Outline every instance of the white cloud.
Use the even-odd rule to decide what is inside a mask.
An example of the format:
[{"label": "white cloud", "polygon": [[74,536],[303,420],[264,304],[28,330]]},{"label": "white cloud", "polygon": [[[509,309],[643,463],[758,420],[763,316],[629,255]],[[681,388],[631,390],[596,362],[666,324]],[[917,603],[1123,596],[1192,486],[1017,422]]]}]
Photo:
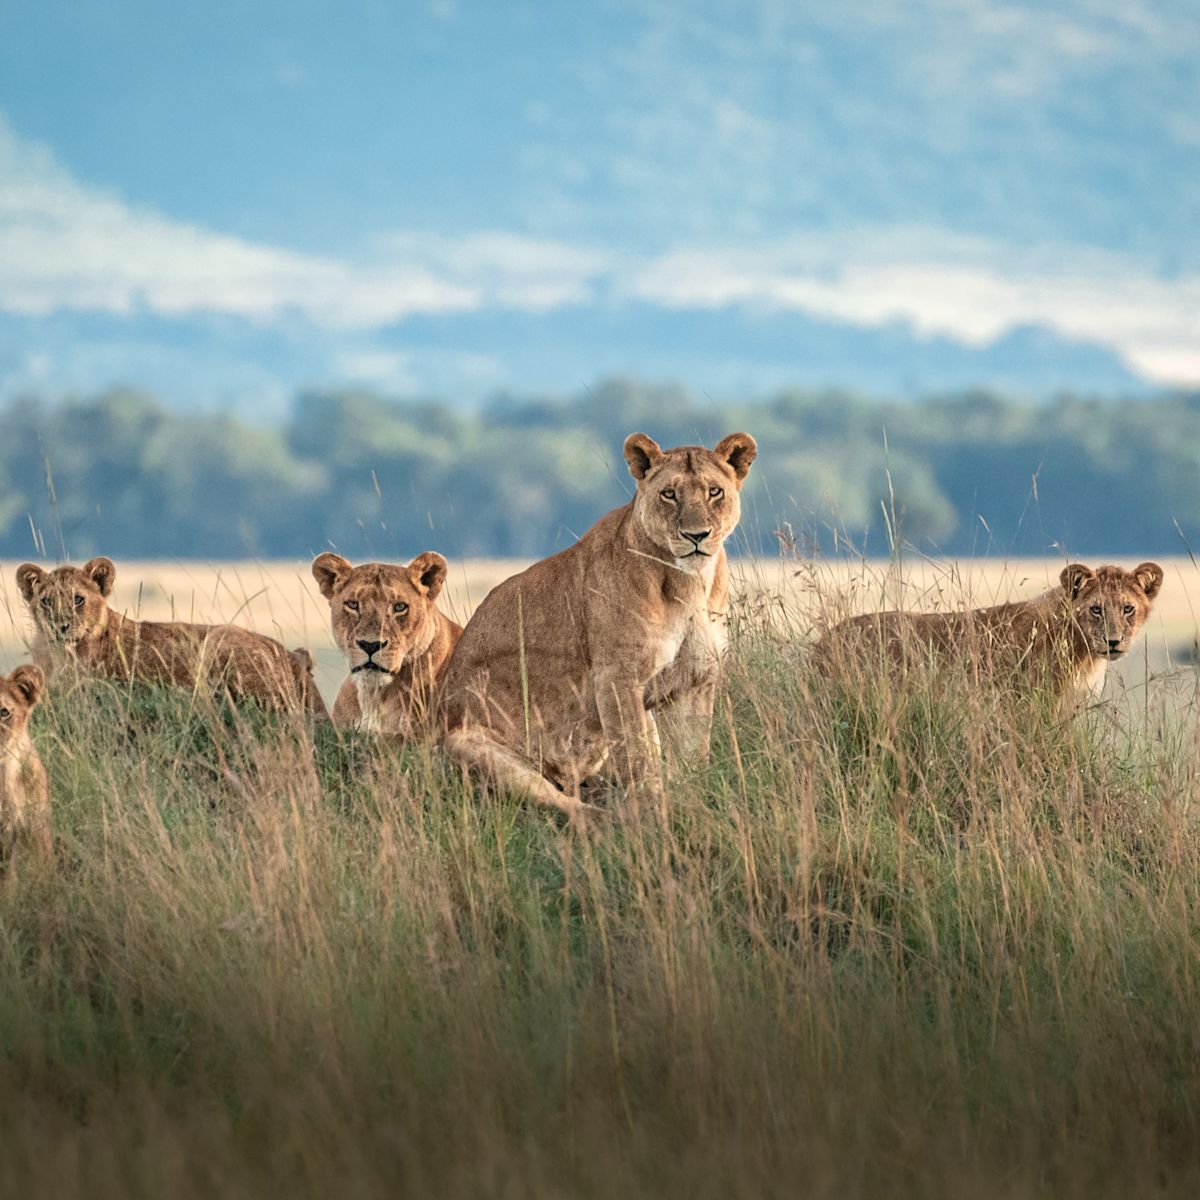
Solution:
[{"label": "white cloud", "polygon": [[630,297],[674,308],[717,308],[738,305],[797,310],[866,327],[904,321],[922,334],[944,334],[969,344],[984,345],[1022,325],[1042,325],[1066,336],[1110,346],[1140,373],[1162,382],[1200,382],[1200,275],[1171,280],[1158,278],[1141,264],[1121,256],[1071,248],[1018,252],[979,240],[942,236],[933,231],[892,230],[796,238],[725,249],[685,249],[662,255],[635,272],[626,285]]},{"label": "white cloud", "polygon": [[364,261],[340,260],[257,244],[130,206],[115,195],[84,187],[56,163],[48,151],[17,137],[0,116],[0,310],[34,316],[68,308],[123,314],[145,311],[171,316],[213,311],[266,321],[294,312],[326,327],[375,328],[415,314],[467,311],[487,306],[541,309],[587,299],[586,281],[596,265],[594,258],[560,245],[504,234],[479,234],[457,241],[408,234],[384,239]]},{"label": "white cloud", "polygon": [[[259,244],[175,220],[81,185],[45,149],[16,137],[0,116],[0,311],[37,316],[64,310],[175,316],[216,312],[270,323],[298,315],[323,330],[370,331],[414,315],[506,308],[541,312],[585,303],[600,295],[616,301],[633,299],[676,309],[748,306],[795,310],[864,327],[905,321],[921,334],[939,334],[980,346],[1021,325],[1039,325],[1112,348],[1140,373],[1164,383],[1200,383],[1200,274],[1165,280],[1135,258],[1070,247],[1014,250],[994,242],[955,236],[936,229],[887,227],[764,239],[744,235],[720,246],[695,235],[673,250],[637,260],[605,251],[499,231],[477,232],[456,238],[408,232],[380,233],[356,260],[311,255]],[[346,365],[365,378],[403,380],[412,364],[368,354]],[[744,114],[732,108],[726,116],[734,135],[746,134]],[[477,366],[484,373],[499,369],[490,361]]]},{"label": "white cloud", "polygon": [[507,232],[484,231],[453,238],[407,232],[395,232],[377,236],[372,243],[384,258],[411,264],[476,291],[485,305],[540,311],[588,301],[597,279],[609,269],[609,257],[599,251],[555,241],[535,239]]}]

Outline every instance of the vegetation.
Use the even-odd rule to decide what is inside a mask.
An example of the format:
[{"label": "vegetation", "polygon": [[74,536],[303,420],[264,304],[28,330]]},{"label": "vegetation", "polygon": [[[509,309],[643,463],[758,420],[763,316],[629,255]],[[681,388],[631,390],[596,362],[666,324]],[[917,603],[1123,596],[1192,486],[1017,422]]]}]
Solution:
[{"label": "vegetation", "polygon": [[792,611],[740,607],[711,765],[671,778],[667,810],[634,818],[616,808],[592,837],[580,837],[507,797],[480,797],[433,752],[400,751],[259,715],[208,710],[190,696],[95,685],[57,693],[37,717],[35,736],[51,774],[59,851],[53,864],[17,857],[0,882],[0,1192],[17,1195],[189,1195],[1002,1196],[1195,1195],[1200,1183],[1197,983],[1200,979],[1200,841],[1191,695],[1183,683],[1168,712],[1161,693],[1066,724],[1047,706],[967,694],[953,681],[826,680],[812,676]]},{"label": "vegetation", "polygon": [[[778,529],[805,545],[832,545],[835,535],[873,553],[886,553],[893,537],[946,553],[1151,555],[1183,552],[1200,529],[1200,491],[1195,486],[1195,464],[1200,454],[1200,394],[1164,396],[1154,402],[1064,398],[1045,406],[1022,405],[977,392],[918,404],[888,404],[837,393],[788,393],[754,403],[701,403],[680,390],[613,381],[566,400],[498,398],[478,412],[430,401],[395,401],[360,393],[304,394],[281,427],[257,427],[230,416],[180,414],[148,398],[127,392],[56,404],[17,400],[0,412],[0,554],[184,558],[301,557],[333,546],[348,556],[406,557],[430,547],[453,556],[542,555],[567,544],[624,495],[629,484],[619,451],[625,435],[641,428],[665,444],[713,440],[737,427],[756,434],[762,451],[748,484],[742,546],[773,553]],[[885,512],[899,516],[900,528],[889,530]]]}]

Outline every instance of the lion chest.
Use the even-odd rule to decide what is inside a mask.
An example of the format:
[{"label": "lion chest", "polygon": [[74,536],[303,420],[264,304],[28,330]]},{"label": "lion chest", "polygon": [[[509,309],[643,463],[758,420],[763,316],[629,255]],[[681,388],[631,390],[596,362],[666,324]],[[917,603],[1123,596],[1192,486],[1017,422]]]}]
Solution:
[{"label": "lion chest", "polygon": [[1109,664],[1107,660],[1100,658],[1094,658],[1085,664],[1078,672],[1075,682],[1075,689],[1080,700],[1099,699],[1104,687]]},{"label": "lion chest", "polygon": [[363,672],[355,678],[359,710],[359,728],[364,732],[377,735],[390,734],[407,734],[406,722],[402,720],[403,714],[398,712],[395,705],[389,704],[388,697],[393,692],[391,677],[379,674]]},{"label": "lion chest", "polygon": [[0,775],[0,825],[21,822],[29,808],[37,802],[33,754],[31,743],[24,743],[13,747],[1,756]]},{"label": "lion chest", "polygon": [[673,679],[676,687],[701,683],[711,678],[718,669],[725,650],[726,637],[723,619],[713,617],[706,609],[692,608],[672,615],[673,619],[666,623],[655,644],[653,658],[653,674],[655,679],[669,677]]}]

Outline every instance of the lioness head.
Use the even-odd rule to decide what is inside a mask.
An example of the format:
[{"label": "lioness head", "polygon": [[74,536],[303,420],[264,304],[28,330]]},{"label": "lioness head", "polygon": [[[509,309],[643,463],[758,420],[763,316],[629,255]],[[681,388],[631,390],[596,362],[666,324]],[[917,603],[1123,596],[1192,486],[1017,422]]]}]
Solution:
[{"label": "lioness head", "polygon": [[1069,564],[1060,574],[1060,582],[1068,598],[1073,621],[1080,632],[1090,653],[1098,657],[1118,658],[1125,654],[1150,613],[1153,600],[1160,590],[1164,577],[1163,569],[1156,563],[1144,562],[1129,573],[1117,566],[1105,565],[1094,570],[1081,564]]},{"label": "lioness head", "polygon": [[313,560],[312,571],[323,595],[329,600],[333,635],[346,656],[352,675],[392,676],[408,660],[427,651],[437,632],[436,601],[449,571],[446,559],[434,552],[421,553],[407,566],[369,562],[355,567],[339,555],[326,552]]},{"label": "lioness head", "polygon": [[664,450],[644,433],[631,434],[624,444],[624,455],[637,485],[634,512],[649,539],[678,565],[687,569],[697,569],[719,551],[740,520],[740,490],[757,452],[756,442],[748,433],[731,433],[710,450],[696,445]]},{"label": "lioness head", "polygon": [[45,679],[40,667],[30,664],[17,667],[8,677],[0,676],[0,751],[22,737],[28,728],[31,713],[41,700],[45,685]]},{"label": "lioness head", "polygon": [[52,641],[71,645],[86,641],[104,630],[109,616],[107,597],[111,594],[115,580],[115,566],[106,556],[90,559],[83,567],[63,566],[48,572],[35,564],[26,563],[17,568],[16,577],[20,591],[39,629]]}]

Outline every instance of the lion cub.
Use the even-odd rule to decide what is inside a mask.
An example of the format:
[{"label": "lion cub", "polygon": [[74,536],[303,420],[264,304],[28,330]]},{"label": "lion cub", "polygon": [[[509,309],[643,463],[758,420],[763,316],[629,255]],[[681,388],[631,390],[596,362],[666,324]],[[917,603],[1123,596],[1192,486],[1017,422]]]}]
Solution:
[{"label": "lion cub", "polygon": [[411,738],[425,728],[436,690],[463,629],[439,610],[436,603],[448,573],[447,559],[433,551],[420,554],[407,566],[377,563],[354,566],[337,554],[326,552],[313,559],[312,573],[330,606],[332,631],[351,671],[338,693],[331,716],[336,727],[356,726],[364,731]]},{"label": "lion cub", "polygon": [[[271,708],[289,707],[288,699],[297,693],[294,687],[281,688],[281,682],[299,679],[284,647],[272,639],[237,627],[133,620],[111,608],[108,601],[116,579],[116,567],[107,557],[96,557],[80,567],[62,566],[48,572],[35,564],[25,563],[16,570],[17,583],[35,622],[34,659],[50,676],[70,664],[90,675],[118,680],[170,685],[190,689],[200,685],[226,688],[234,698],[250,697]],[[269,670],[243,669],[250,662],[273,665]],[[314,687],[309,698],[314,705],[319,698]]]},{"label": "lion cub", "polygon": [[41,849],[48,850],[51,842],[50,817],[47,777],[29,732],[31,714],[42,698],[45,686],[45,676],[37,665],[26,664],[17,668],[7,677],[0,677],[0,846],[5,854],[17,838],[28,838]]},{"label": "lion cub", "polygon": [[1075,562],[1062,570],[1059,585],[1030,600],[953,613],[878,612],[851,618],[832,627],[817,645],[818,661],[827,668],[869,668],[883,650],[897,666],[928,664],[932,655],[957,655],[972,668],[1026,691],[1042,686],[1068,705],[1101,692],[1108,665],[1126,654],[1149,615],[1165,575],[1158,563],[1144,562],[1129,572],[1111,564],[1094,569]]}]

